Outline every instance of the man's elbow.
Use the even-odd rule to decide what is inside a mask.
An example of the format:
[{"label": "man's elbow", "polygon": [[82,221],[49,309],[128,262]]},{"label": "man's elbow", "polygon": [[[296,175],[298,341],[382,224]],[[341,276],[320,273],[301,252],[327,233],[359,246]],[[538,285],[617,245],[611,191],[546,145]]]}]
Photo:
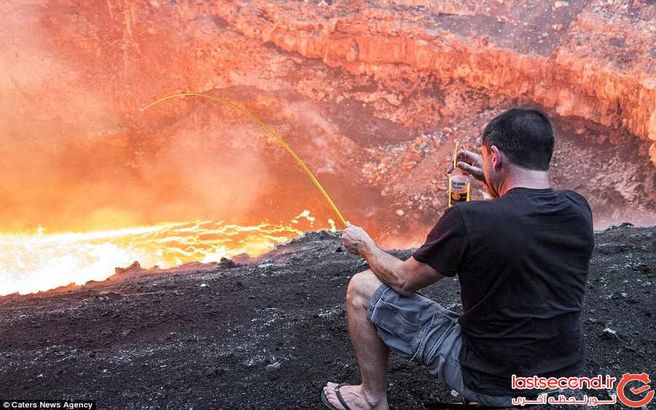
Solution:
[{"label": "man's elbow", "polygon": [[435,275],[417,274],[405,274],[400,278],[398,280],[395,286],[391,286],[396,292],[406,297],[410,297],[418,291],[427,286],[443,278],[444,277],[436,273]]},{"label": "man's elbow", "polygon": [[411,297],[420,288],[418,288],[411,283],[407,281],[401,281],[403,282],[399,282],[393,286],[392,287],[395,291],[405,297]]}]

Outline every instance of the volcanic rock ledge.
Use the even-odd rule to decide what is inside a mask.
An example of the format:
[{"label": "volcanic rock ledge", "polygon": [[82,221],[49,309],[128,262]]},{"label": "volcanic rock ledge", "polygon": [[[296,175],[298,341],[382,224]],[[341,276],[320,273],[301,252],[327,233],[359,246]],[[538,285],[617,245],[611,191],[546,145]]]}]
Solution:
[{"label": "volcanic rock ledge", "polygon": [[[136,266],[107,281],[31,295],[0,297],[0,398],[66,398],[95,400],[101,408],[195,408],[199,409],[320,408],[320,389],[327,380],[357,382],[355,360],[347,338],[343,297],[349,277],[366,267],[359,258],[335,251],[339,242],[335,234],[318,231],[284,245],[257,259],[211,266],[198,264],[165,271],[141,270]],[[654,282],[656,278],[656,229],[622,226],[597,233],[583,316],[588,356],[586,374],[620,375],[625,372],[650,372],[656,367]],[[448,390],[414,364],[393,355],[390,367],[389,391],[392,408],[419,409],[429,402],[455,400]],[[451,310],[460,310],[458,281],[448,279],[428,288],[428,294]],[[399,256],[407,257],[411,251],[398,251]]]},{"label": "volcanic rock ledge", "polygon": [[623,127],[639,137],[652,142],[650,156],[656,165],[656,73],[652,64],[656,49],[652,48],[656,35],[656,6],[636,2],[630,7],[622,2],[572,0],[568,2],[530,2],[513,0],[502,2],[433,2],[415,1],[391,2],[378,6],[361,2],[337,2],[329,7],[328,3],[237,1],[216,8],[216,14],[247,36],[311,58],[317,58],[331,66],[341,66],[356,74],[371,74],[379,78],[394,78],[408,75],[407,67],[436,75],[438,79],[460,81],[467,85],[503,95],[528,98],[566,117],[579,117],[613,128]]}]

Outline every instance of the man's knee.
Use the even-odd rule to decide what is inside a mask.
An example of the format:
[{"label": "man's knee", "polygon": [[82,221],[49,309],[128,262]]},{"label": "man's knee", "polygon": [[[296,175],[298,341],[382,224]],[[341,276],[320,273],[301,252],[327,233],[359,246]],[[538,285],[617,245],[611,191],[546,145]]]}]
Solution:
[{"label": "man's knee", "polygon": [[351,305],[363,307],[367,306],[372,296],[382,283],[371,270],[365,270],[354,275],[349,282],[347,290],[347,303]]}]

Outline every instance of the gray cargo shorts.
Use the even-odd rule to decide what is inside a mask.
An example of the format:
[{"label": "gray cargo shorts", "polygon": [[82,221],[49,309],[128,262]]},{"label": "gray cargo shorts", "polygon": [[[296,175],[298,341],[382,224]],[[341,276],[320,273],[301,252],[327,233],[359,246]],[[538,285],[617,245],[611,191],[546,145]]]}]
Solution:
[{"label": "gray cargo shorts", "polygon": [[383,283],[376,291],[368,304],[367,317],[375,326],[378,334],[386,345],[392,350],[425,366],[429,373],[470,401],[475,401],[490,407],[505,407],[512,406],[512,397],[489,396],[472,391],[464,385],[459,357],[462,344],[461,328],[458,322],[458,314],[446,309],[436,302],[420,294],[416,293],[409,297],[404,297]]}]

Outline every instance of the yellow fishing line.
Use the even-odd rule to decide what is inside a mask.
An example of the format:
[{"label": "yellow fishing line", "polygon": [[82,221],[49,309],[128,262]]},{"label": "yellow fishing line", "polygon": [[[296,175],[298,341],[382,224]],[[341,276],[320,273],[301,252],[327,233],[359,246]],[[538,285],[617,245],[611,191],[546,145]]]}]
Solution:
[{"label": "yellow fishing line", "polygon": [[342,214],[330,196],[316,177],[303,161],[293,150],[280,135],[277,134],[273,129],[249,111],[241,106],[222,98],[200,93],[186,92],[170,95],[160,98],[144,106],[140,111],[144,111],[158,104],[168,100],[180,97],[200,97],[209,99],[222,104],[230,108],[243,114],[256,123],[271,136],[275,138],[278,143],[283,147],[296,163],[305,173],[324,197],[343,225],[346,226],[346,221]]}]

